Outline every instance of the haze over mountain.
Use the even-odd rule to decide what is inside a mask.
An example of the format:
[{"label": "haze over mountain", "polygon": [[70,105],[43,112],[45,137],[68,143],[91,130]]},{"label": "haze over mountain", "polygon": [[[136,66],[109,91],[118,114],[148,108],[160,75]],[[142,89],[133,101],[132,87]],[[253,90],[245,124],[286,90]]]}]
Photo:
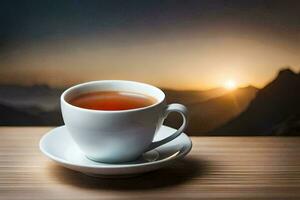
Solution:
[{"label": "haze over mountain", "polygon": [[292,135],[298,133],[299,135],[300,127],[300,73],[296,73],[290,69],[286,68],[279,71],[277,77],[258,92],[256,98],[250,103],[248,108],[238,116],[227,124],[212,131],[212,133],[222,135],[222,134],[247,135],[283,135],[287,134]]}]

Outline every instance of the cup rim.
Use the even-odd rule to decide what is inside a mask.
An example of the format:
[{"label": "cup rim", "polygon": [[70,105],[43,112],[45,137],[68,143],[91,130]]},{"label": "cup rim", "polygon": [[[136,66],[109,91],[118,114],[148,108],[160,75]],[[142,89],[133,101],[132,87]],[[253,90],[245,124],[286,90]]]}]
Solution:
[{"label": "cup rim", "polygon": [[[97,113],[120,113],[133,112],[140,111],[152,108],[157,106],[165,101],[165,93],[159,88],[149,84],[135,81],[123,80],[97,80],[95,81],[91,81],[78,84],[72,86],[67,89],[62,93],[60,98],[61,102],[61,104],[63,103],[71,108],[76,109],[81,111]],[[65,100],[65,96],[73,90],[77,88],[93,84],[100,83],[107,83],[110,82],[129,83],[135,84],[144,85],[142,86],[150,87],[156,90],[160,93],[162,94],[162,98],[160,100],[156,98],[158,100],[155,103],[148,106],[143,107],[139,108],[123,110],[98,110],[83,108],[70,104],[69,102]]]}]

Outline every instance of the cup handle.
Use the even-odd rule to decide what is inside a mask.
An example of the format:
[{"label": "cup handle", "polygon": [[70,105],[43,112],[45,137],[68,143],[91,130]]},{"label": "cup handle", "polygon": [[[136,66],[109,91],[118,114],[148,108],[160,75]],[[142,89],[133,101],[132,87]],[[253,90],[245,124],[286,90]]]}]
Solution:
[{"label": "cup handle", "polygon": [[184,131],[187,126],[188,122],[188,112],[187,108],[183,105],[182,104],[172,103],[174,104],[169,104],[165,110],[164,115],[164,120],[168,115],[168,114],[172,112],[176,112],[180,113],[183,119],[183,122],[181,126],[176,132],[169,136],[159,141],[152,142],[151,144],[147,150],[148,151],[152,150],[168,142],[169,142],[177,137]]}]

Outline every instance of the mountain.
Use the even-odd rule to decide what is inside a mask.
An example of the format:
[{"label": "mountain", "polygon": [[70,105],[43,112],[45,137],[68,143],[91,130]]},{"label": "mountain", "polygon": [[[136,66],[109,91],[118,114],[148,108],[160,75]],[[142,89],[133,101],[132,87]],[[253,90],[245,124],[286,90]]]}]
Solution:
[{"label": "mountain", "polygon": [[[189,111],[189,116],[190,122],[188,127],[186,131],[189,135],[207,135],[209,131],[217,127],[222,125],[245,110],[249,103],[255,96],[258,89],[252,86],[249,86],[244,88],[239,88],[234,91],[231,91],[219,96],[204,101],[198,100],[194,98],[192,103],[188,102],[184,102],[183,100],[179,101],[188,107]],[[182,122],[177,119],[181,117],[177,114],[171,114],[166,120],[166,124],[173,127],[179,127]]]},{"label": "mountain", "polygon": [[272,135],[285,136],[299,136],[300,134],[300,115],[292,115],[285,120],[281,122],[275,126],[273,128],[271,132]]},{"label": "mountain", "polygon": [[38,108],[34,107],[28,108],[25,110],[20,110],[7,105],[0,104],[0,125],[11,126],[45,126],[62,125],[63,121],[60,112],[56,110],[52,111],[43,111]]},{"label": "mountain", "polygon": [[223,126],[211,132],[214,134],[223,135],[225,134],[234,135],[278,135],[289,134],[294,131],[299,130],[300,118],[300,75],[287,68],[280,71],[275,79],[258,92],[256,98],[252,101],[247,109],[234,119]]},{"label": "mountain", "polygon": [[22,110],[26,108],[37,107],[42,110],[49,111],[54,110],[59,108],[59,97],[63,90],[62,88],[52,88],[46,85],[21,86],[19,85],[0,85],[0,103],[6,105]]},{"label": "mountain", "polygon": [[29,114],[25,112],[23,112],[9,106],[4,105],[0,105],[0,114],[1,112],[0,119],[0,125],[21,125],[27,125],[28,123],[37,122],[39,121],[39,118],[35,116]]},{"label": "mountain", "polygon": [[11,126],[54,126],[63,124],[62,118],[60,112],[59,103],[59,99],[61,92],[62,94],[63,89],[59,88],[52,88],[46,85],[21,86],[19,85],[0,85],[0,125]]}]

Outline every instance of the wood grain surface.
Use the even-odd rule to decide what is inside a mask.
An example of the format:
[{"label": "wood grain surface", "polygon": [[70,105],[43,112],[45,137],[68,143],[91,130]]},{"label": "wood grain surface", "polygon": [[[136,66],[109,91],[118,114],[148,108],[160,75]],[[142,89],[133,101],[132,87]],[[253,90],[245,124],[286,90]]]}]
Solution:
[{"label": "wood grain surface", "polygon": [[232,199],[300,199],[300,138],[266,137],[193,137],[193,148],[191,152],[186,158],[160,170],[129,179],[104,179],[94,178],[60,167],[42,155],[38,148],[38,142],[42,135],[52,128],[46,127],[9,128],[3,127],[0,130],[0,199],[6,200],[13,199],[81,199],[85,200],[94,199]]}]

